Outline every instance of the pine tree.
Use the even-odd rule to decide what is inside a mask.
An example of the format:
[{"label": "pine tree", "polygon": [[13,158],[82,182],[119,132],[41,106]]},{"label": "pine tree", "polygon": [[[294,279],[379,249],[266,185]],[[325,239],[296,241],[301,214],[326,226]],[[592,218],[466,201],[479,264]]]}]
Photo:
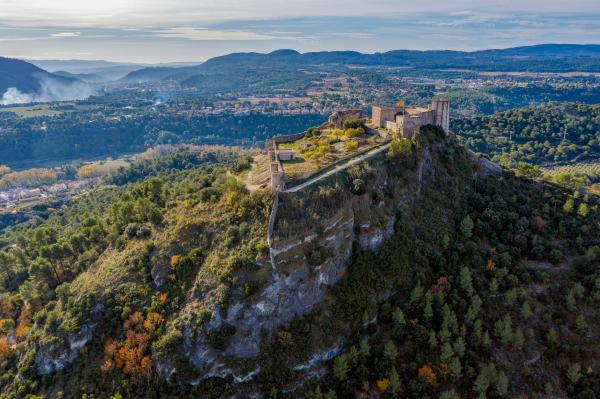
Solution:
[{"label": "pine tree", "polygon": [[466,347],[464,339],[462,337],[458,337],[453,346],[454,351],[460,358],[464,357],[465,351],[466,351]]},{"label": "pine tree", "polygon": [[423,289],[421,285],[420,280],[416,286],[415,286],[411,292],[410,299],[411,304],[415,304],[419,303],[423,295]]},{"label": "pine tree", "polygon": [[336,392],[330,389],[326,394],[325,394],[323,399],[336,399],[337,397]]},{"label": "pine tree", "polygon": [[455,356],[450,361],[449,365],[451,372],[452,376],[454,379],[458,379],[461,377],[462,373],[462,367],[461,362],[459,358]]},{"label": "pine tree", "polygon": [[360,354],[362,358],[367,358],[370,354],[370,347],[367,341],[366,340],[362,340],[360,344],[359,349]]},{"label": "pine tree", "polygon": [[507,377],[503,371],[500,371],[497,376],[496,386],[496,390],[497,392],[500,396],[504,396],[507,395],[509,382]]},{"label": "pine tree", "polygon": [[389,362],[393,364],[395,362],[398,352],[397,348],[393,341],[389,340],[384,346],[384,356]]},{"label": "pine tree", "polygon": [[460,271],[460,284],[461,286],[469,296],[473,295],[474,291],[472,283],[472,278],[470,269],[467,267],[462,267]]},{"label": "pine tree", "polygon": [[425,295],[425,303],[423,311],[423,315],[426,320],[430,320],[433,316],[432,301],[432,295],[430,291],[426,291],[428,292]]},{"label": "pine tree", "polygon": [[432,350],[438,347],[438,342],[435,331],[431,331],[429,337],[429,345]]},{"label": "pine tree", "polygon": [[576,329],[581,333],[585,332],[585,330],[587,330],[588,325],[585,316],[581,315],[579,315],[576,319],[575,323],[576,325]]},{"label": "pine tree", "polygon": [[389,379],[390,381],[388,392],[394,397],[402,390],[400,379],[397,371],[395,367],[392,367],[392,368]]},{"label": "pine tree", "polygon": [[578,208],[578,212],[577,213],[579,217],[584,218],[589,214],[589,208],[587,204],[583,203],[581,203]]},{"label": "pine tree", "polygon": [[519,326],[515,331],[513,337],[513,344],[514,348],[518,349],[522,349],[525,340],[524,335],[522,330]]},{"label": "pine tree", "polygon": [[342,382],[346,381],[348,370],[348,368],[347,359],[345,355],[340,355],[334,359],[333,369],[334,375],[338,381]]},{"label": "pine tree", "polygon": [[462,221],[460,225],[460,229],[463,236],[467,238],[471,238],[474,225],[473,221],[468,214]]},{"label": "pine tree", "polygon": [[448,363],[453,356],[454,356],[454,352],[451,345],[447,342],[442,345],[440,356],[440,360],[444,363]]},{"label": "pine tree", "polygon": [[405,316],[404,315],[403,311],[399,308],[397,307],[394,311],[392,315],[393,324],[394,326],[394,330],[396,334],[400,334],[403,330],[406,324]]},{"label": "pine tree", "polygon": [[487,349],[491,349],[492,345],[492,342],[488,331],[486,330],[483,335],[482,340],[482,346]]},{"label": "pine tree", "polygon": [[526,319],[530,318],[533,314],[533,313],[529,304],[526,300],[521,307],[521,311],[520,312],[522,317]]}]

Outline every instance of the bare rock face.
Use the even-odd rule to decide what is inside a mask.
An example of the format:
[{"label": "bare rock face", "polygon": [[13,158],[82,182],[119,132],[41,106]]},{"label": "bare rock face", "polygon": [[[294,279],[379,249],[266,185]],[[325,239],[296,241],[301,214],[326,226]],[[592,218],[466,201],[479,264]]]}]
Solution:
[{"label": "bare rock face", "polygon": [[481,176],[496,175],[502,174],[503,170],[501,166],[495,163],[484,157],[473,155],[474,159],[478,168],[478,172]]},{"label": "bare rock face", "polygon": [[166,257],[161,257],[156,249],[151,254],[152,261],[151,263],[153,266],[150,271],[151,275],[156,287],[160,287],[164,284],[167,277],[170,271],[170,266],[167,260],[174,254],[168,253]]},{"label": "bare rock face", "polygon": [[[275,249],[276,266],[270,278],[257,297],[249,301],[236,301],[230,304],[225,312],[226,316],[221,315],[221,309],[215,309],[213,317],[205,327],[206,333],[198,335],[194,327],[184,328],[184,346],[187,354],[203,379],[216,376],[221,377],[233,376],[235,382],[245,382],[258,375],[258,370],[247,371],[235,370],[229,365],[232,359],[248,359],[258,357],[262,340],[269,337],[274,329],[291,321],[294,317],[307,314],[315,305],[323,300],[329,289],[341,279],[345,270],[345,266],[350,256],[353,237],[353,219],[347,220],[338,219],[326,228],[322,236],[309,236],[302,241],[297,240]],[[334,254],[321,264],[312,267],[299,257],[305,246],[316,244],[318,240]],[[211,334],[227,327],[236,331],[228,338],[226,348],[220,350],[211,346],[207,337]],[[290,265],[299,261],[299,265]]]},{"label": "bare rock face", "polygon": [[94,328],[94,324],[85,324],[77,334],[69,334],[67,338],[68,346],[65,346],[58,343],[54,343],[38,348],[35,358],[36,365],[38,374],[43,375],[49,374],[63,369],[75,361],[79,354],[79,350],[85,346],[89,340],[91,340]]},{"label": "bare rock face", "polygon": [[[288,233],[278,236],[276,228],[270,244],[270,263],[255,266],[266,272],[265,268],[269,268],[271,274],[257,293],[248,298],[238,294],[223,309],[216,305],[209,309],[212,314],[211,319],[200,328],[193,322],[183,325],[184,352],[200,376],[193,384],[212,377],[232,378],[235,383],[248,382],[257,376],[261,369],[252,360],[259,356],[261,342],[269,340],[276,329],[287,324],[296,317],[308,314],[325,299],[329,292],[345,275],[354,243],[369,251],[377,251],[394,233],[396,225],[396,212],[400,207],[409,206],[420,198],[423,185],[435,180],[434,153],[430,148],[425,148],[417,166],[401,185],[391,179],[384,170],[377,171],[377,189],[387,189],[395,195],[393,201],[375,200],[372,192],[353,196],[327,219],[319,222],[319,226],[300,228],[291,238]],[[342,349],[344,340],[340,340],[333,348],[322,348],[305,362],[294,366],[301,370],[318,369],[318,364],[331,359]],[[225,335],[224,331],[228,332],[217,349],[210,337]],[[170,365],[164,365],[164,369],[170,376],[174,371]],[[322,254],[315,258],[312,253]]]}]

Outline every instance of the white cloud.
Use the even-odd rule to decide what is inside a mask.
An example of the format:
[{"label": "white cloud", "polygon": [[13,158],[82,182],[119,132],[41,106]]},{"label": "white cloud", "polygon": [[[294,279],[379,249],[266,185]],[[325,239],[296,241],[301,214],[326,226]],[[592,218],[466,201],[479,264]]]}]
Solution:
[{"label": "white cloud", "polygon": [[174,27],[156,31],[156,36],[171,38],[182,38],[190,40],[207,41],[241,41],[264,40],[270,40],[277,39],[277,37],[248,31],[219,30],[215,30],[204,28],[182,27]]},{"label": "white cloud", "polygon": [[[403,0],[300,0],[296,1],[274,0],[26,0],[0,0],[0,25],[40,26],[103,27],[124,28],[128,27],[187,26],[237,20],[256,20],[329,16],[377,17],[388,16],[403,16],[421,13],[447,13],[447,15],[468,17],[483,12],[492,14],[509,10],[514,13],[525,12],[540,12],[540,0],[487,0],[483,3],[479,0],[432,0],[428,2],[418,2]],[[600,0],[545,0],[543,8],[543,13],[600,13]]]},{"label": "white cloud", "polygon": [[73,37],[77,37],[81,36],[81,32],[57,32],[59,33],[54,33],[50,35],[53,37],[58,38]]}]

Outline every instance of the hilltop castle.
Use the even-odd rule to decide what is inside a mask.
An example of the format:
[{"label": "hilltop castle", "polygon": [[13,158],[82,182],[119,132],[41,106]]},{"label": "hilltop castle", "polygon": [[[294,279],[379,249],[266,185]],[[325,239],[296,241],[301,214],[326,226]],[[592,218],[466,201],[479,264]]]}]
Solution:
[{"label": "hilltop castle", "polygon": [[449,124],[450,104],[449,100],[434,100],[427,108],[414,106],[408,107],[402,101],[394,106],[372,106],[372,122],[375,127],[388,129],[402,137],[406,138],[410,138],[414,133],[418,133],[421,127],[430,124],[442,127],[447,134],[449,130]]}]

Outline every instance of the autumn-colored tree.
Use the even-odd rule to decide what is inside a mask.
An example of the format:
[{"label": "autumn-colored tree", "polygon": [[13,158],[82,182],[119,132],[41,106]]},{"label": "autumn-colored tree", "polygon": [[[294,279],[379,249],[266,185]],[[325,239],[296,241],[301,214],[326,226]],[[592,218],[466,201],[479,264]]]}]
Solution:
[{"label": "autumn-colored tree", "polygon": [[426,365],[424,365],[418,369],[418,375],[421,380],[425,381],[428,385],[433,386],[437,386],[437,376],[430,365],[424,364]]},{"label": "autumn-colored tree", "polygon": [[145,321],[143,323],[144,328],[149,332],[152,332],[164,322],[164,318],[159,313],[155,312],[150,312],[147,316]]},{"label": "autumn-colored tree", "polygon": [[181,259],[181,255],[173,255],[170,260],[171,269],[172,267],[174,270],[179,263]]},{"label": "autumn-colored tree", "polygon": [[382,378],[376,382],[378,388],[381,393],[385,393],[389,388],[390,384],[390,380],[387,378]]},{"label": "autumn-colored tree", "polygon": [[5,360],[9,355],[11,353],[12,347],[9,343],[6,335],[2,335],[1,337],[0,335],[0,360]]},{"label": "autumn-colored tree", "polygon": [[486,271],[493,271],[495,269],[496,265],[495,261],[494,260],[490,258],[491,259],[488,259],[486,266]]},{"label": "autumn-colored tree", "polygon": [[101,367],[102,373],[109,373],[116,368],[131,378],[133,382],[140,383],[150,378],[153,365],[152,360],[147,353],[150,346],[150,334],[164,322],[164,317],[160,314],[156,312],[149,312],[145,319],[141,312],[134,312],[130,316],[124,323],[125,333],[126,338],[122,341],[114,340],[110,339],[106,341],[104,347],[105,359]]}]

